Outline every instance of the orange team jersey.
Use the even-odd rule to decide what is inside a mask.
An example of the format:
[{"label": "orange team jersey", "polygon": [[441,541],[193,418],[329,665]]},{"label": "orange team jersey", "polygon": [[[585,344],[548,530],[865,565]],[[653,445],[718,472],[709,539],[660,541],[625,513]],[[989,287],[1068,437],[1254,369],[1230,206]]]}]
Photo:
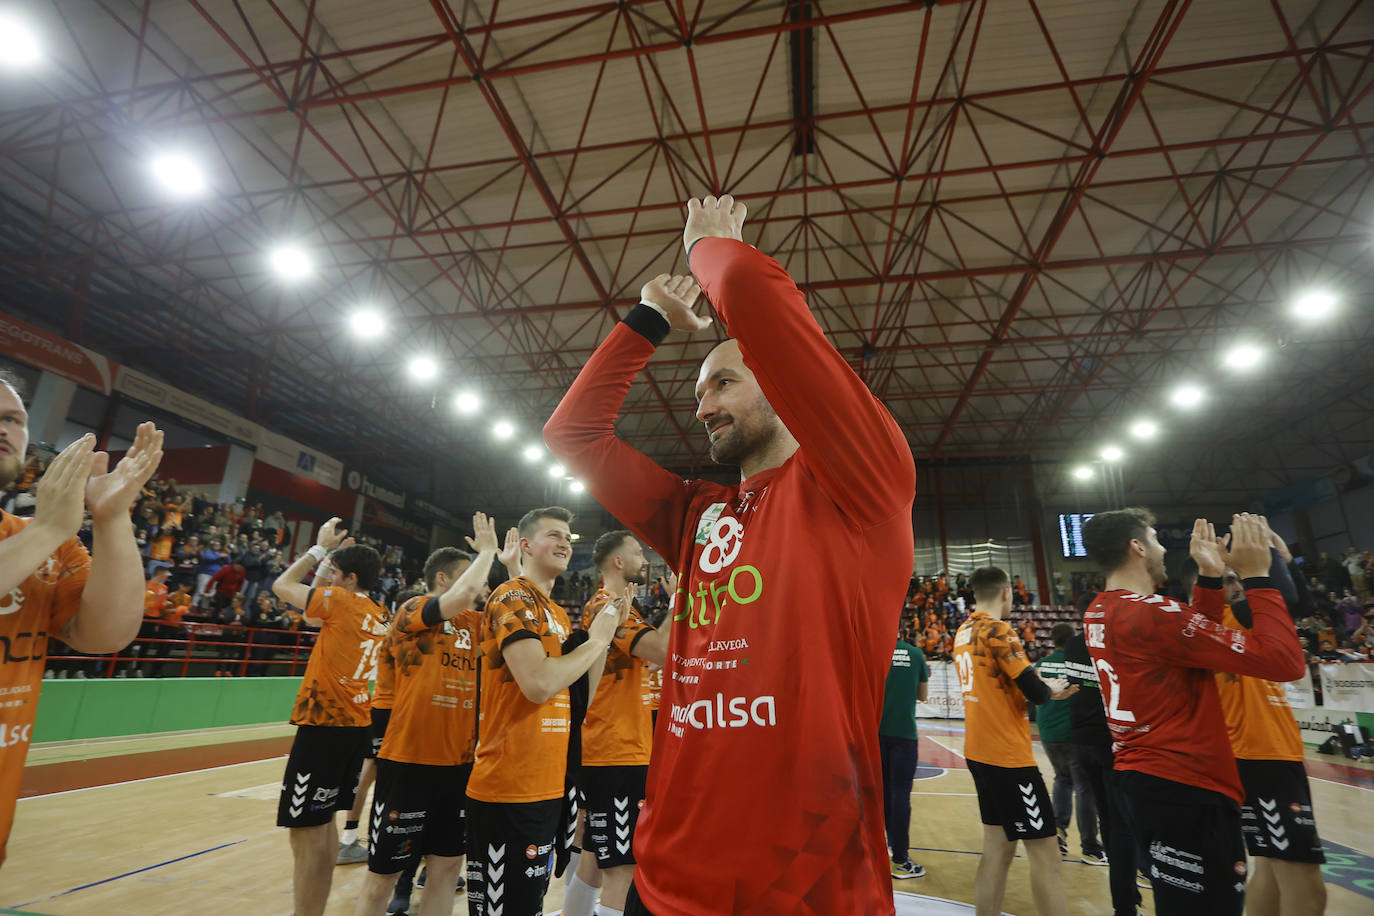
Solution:
[{"label": "orange team jersey", "polygon": [[[631,654],[638,641],[654,629],[632,608],[624,625],[618,628],[609,649],[603,672],[582,728],[581,764],[585,766],[648,766],[653,736],[652,721],[643,704],[644,683],[648,662]],[[583,621],[590,622],[614,597],[610,592],[600,588],[583,608]]]},{"label": "orange team jersey", "polygon": [[[1216,671],[1215,678],[1232,749],[1236,758],[1252,760],[1304,761],[1304,748],[1299,728],[1282,684],[1259,678]],[[1228,604],[1223,614],[1222,625],[1234,629],[1243,629]]]},{"label": "orange team jersey", "polygon": [[480,737],[467,794],[476,800],[495,803],[513,803],[548,800],[564,796],[567,752],[571,719],[569,691],[565,688],[541,705],[528,701],[504,662],[503,649],[518,639],[538,639],[548,657],[562,656],[562,643],[572,631],[566,612],[528,578],[520,576],[497,587],[487,600],[480,629],[482,662],[480,689]]},{"label": "orange team jersey", "polygon": [[[390,622],[395,620],[392,614],[387,622],[388,634],[377,658],[371,705],[372,709],[391,709],[394,704],[395,670],[394,660],[390,647]],[[385,607],[383,611],[384,619],[387,615]]]},{"label": "orange team jersey", "polygon": [[1036,766],[1033,756],[1025,698],[1014,680],[1030,666],[1021,642],[1010,623],[975,611],[957,631],[953,653],[965,705],[966,731],[964,753],[967,758],[981,763],[1007,768]]},{"label": "orange team jersey", "polygon": [[159,618],[167,602],[167,589],[166,584],[149,580],[145,584],[144,617]]},{"label": "orange team jersey", "polygon": [[364,727],[370,724],[370,698],[366,684],[374,677],[378,654],[385,641],[387,630],[386,613],[366,596],[335,588],[310,589],[305,616],[322,621],[320,632],[310,654],[306,671],[296,698],[290,721],[294,725]]},{"label": "orange team jersey", "polygon": [[[3,642],[3,653],[0,657],[0,864],[5,860],[5,847],[13,822],[16,803],[39,696],[49,636],[57,636],[79,610],[81,596],[89,574],[90,556],[78,539],[73,538],[65,542],[17,587],[0,597],[0,638]],[[0,540],[21,532],[29,521],[0,511]]]},{"label": "orange team jersey", "polygon": [[452,766],[473,761],[476,742],[478,661],[479,655],[477,636],[482,620],[481,612],[466,610],[431,627],[423,621],[423,608],[438,597],[418,596],[407,601],[397,612],[388,632],[388,654],[394,660],[395,696],[393,708],[379,756],[387,760],[436,766]]}]

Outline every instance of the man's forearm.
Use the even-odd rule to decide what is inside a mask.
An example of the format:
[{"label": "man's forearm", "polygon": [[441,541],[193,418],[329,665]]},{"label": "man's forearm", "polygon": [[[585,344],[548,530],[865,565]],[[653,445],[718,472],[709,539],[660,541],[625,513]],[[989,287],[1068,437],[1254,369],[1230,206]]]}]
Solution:
[{"label": "man's forearm", "polygon": [[143,566],[133,534],[132,521],[126,514],[111,520],[94,520],[91,569],[82,596],[80,610],[64,630],[64,640],[79,651],[96,654],[116,652],[127,646],[136,635],[142,618],[144,589]]},{"label": "man's forearm", "polygon": [[316,564],[316,560],[308,551],[302,554],[275,579],[274,585],[294,585],[301,584],[305,576]]},{"label": "man's forearm", "polygon": [[0,594],[5,594],[17,588],[45,562],[61,545],[67,539],[36,522],[32,522],[12,536],[0,541]]},{"label": "man's forearm", "polygon": [[[608,644],[598,640],[590,639],[567,655],[546,658],[540,673],[540,692],[546,699],[566,688],[596,665],[603,664]],[[593,682],[590,689],[596,690]]]}]

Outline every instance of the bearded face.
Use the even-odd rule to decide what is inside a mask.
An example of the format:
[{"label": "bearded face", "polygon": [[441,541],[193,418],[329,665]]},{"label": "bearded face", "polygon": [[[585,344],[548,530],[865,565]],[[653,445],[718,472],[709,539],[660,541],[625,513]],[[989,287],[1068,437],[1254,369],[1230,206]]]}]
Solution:
[{"label": "bearded face", "polygon": [[0,383],[0,489],[7,488],[22,475],[25,466],[28,442],[27,413],[16,391],[5,384]]}]

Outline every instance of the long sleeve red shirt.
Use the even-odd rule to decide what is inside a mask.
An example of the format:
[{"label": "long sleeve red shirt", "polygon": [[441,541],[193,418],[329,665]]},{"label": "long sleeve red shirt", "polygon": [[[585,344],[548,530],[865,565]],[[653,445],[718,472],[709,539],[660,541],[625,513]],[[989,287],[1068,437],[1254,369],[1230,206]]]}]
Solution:
[{"label": "long sleeve red shirt", "polygon": [[599,502],[680,571],[644,810],[635,833],[636,886],[647,907],[660,916],[715,914],[891,914],[893,906],[885,849],[877,733],[893,635],[912,567],[915,473],[910,449],[893,418],[832,347],[780,264],[740,242],[708,237],[692,249],[691,267],[776,412],[801,446],[788,461],[734,486],[679,478],[616,437],[613,424],[633,380],[668,327],[651,308],[638,306],[594,353],[544,430],[551,451],[586,484]]}]

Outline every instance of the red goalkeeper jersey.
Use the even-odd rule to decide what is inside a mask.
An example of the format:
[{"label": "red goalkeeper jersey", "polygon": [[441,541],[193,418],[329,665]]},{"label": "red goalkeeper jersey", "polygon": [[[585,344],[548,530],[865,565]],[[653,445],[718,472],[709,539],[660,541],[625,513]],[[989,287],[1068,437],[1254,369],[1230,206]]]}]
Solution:
[{"label": "red goalkeeper jersey", "polygon": [[1197,588],[1193,608],[1158,595],[1141,595],[1122,590],[1102,591],[1084,615],[1087,646],[1098,675],[1115,749],[1115,769],[1137,771],[1224,794],[1241,803],[1244,797],[1213,672],[1227,672],[1278,681],[1300,679],[1305,667],[1303,652],[1280,594],[1265,578],[1246,580],[1246,595],[1255,616],[1252,631],[1231,629],[1220,623],[1224,602],[1221,589]]},{"label": "red goalkeeper jersey", "polygon": [[659,916],[715,914],[892,914],[893,902],[885,845],[877,733],[893,637],[912,568],[915,476],[911,452],[894,420],[826,339],[794,284],[777,262],[741,242],[709,238],[694,245],[690,265],[773,407],[801,447],[787,462],[736,485],[681,479],[615,437],[614,423],[628,389],[668,327],[647,305],[635,308],[593,355],[544,430],[551,450],[610,512],[681,572],[644,806],[635,832],[636,886],[647,907]]}]

